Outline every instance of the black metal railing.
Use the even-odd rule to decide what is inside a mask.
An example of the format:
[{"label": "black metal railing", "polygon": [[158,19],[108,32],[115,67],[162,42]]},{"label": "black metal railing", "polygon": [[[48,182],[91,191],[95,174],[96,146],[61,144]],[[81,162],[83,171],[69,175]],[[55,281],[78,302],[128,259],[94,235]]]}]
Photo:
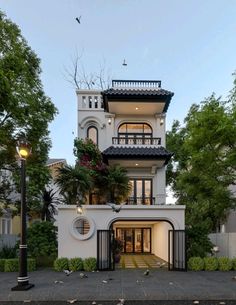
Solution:
[{"label": "black metal railing", "polygon": [[122,145],[161,145],[161,138],[146,138],[144,137],[140,138],[134,137],[113,137],[112,140],[112,144],[115,145],[119,144]]},{"label": "black metal railing", "polygon": [[126,202],[127,205],[154,205],[155,203],[155,198],[153,197],[129,197]]},{"label": "black metal railing", "polygon": [[161,81],[159,80],[112,80],[112,87],[118,88],[116,87],[129,88],[161,88]]}]

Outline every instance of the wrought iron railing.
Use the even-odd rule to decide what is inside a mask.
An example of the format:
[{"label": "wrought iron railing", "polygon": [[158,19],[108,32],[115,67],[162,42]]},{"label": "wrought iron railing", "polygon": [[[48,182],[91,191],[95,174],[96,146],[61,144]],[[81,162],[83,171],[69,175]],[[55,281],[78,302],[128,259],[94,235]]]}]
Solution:
[{"label": "wrought iron railing", "polygon": [[115,145],[151,145],[161,145],[161,138],[149,138],[141,137],[143,138],[129,137],[113,137],[112,140],[112,144]]},{"label": "wrought iron railing", "polygon": [[161,81],[159,80],[112,80],[112,87],[117,88],[149,88],[153,89],[157,88],[161,88]]},{"label": "wrought iron railing", "polygon": [[129,197],[126,202],[128,202],[125,204],[130,205],[154,205],[155,203],[155,198],[153,197]]}]

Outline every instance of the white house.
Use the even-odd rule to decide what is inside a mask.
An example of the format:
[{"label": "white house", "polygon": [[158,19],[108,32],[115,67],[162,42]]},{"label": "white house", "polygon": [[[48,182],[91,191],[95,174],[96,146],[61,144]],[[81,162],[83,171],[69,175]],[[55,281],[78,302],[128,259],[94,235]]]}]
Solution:
[{"label": "white house", "polygon": [[173,93],[161,88],[161,81],[134,81],[114,80],[110,89],[104,91],[92,90],[77,90],[78,116],[78,138],[91,138],[98,146],[108,164],[119,164],[127,169],[132,187],[132,192],[119,213],[114,213],[109,205],[95,205],[90,202],[84,206],[82,215],[78,215],[74,206],[60,206],[58,217],[58,240],[59,246],[58,257],[97,257],[99,269],[112,269],[114,265],[111,248],[111,241],[115,237],[123,240],[123,253],[151,253],[168,262],[171,269],[180,270],[186,268],[185,253],[185,206],[166,205],[166,165],[173,154],[165,150],[165,118]]}]

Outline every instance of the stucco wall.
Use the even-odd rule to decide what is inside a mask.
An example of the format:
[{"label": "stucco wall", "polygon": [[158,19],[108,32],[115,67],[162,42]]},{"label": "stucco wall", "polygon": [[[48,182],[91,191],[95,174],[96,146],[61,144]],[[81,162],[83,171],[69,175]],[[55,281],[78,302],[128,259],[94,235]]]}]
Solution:
[{"label": "stucco wall", "polygon": [[225,256],[231,258],[236,257],[236,233],[213,233],[208,236],[213,244],[219,247],[219,252],[215,254],[218,258],[219,257]]},{"label": "stucco wall", "polygon": [[84,206],[84,215],[93,220],[95,229],[93,235],[90,239],[83,241],[76,239],[71,233],[71,226],[73,221],[77,216],[75,206],[59,206],[58,219],[58,257],[80,257],[85,258],[91,256],[97,257],[97,230],[101,229],[106,230],[110,228],[111,223],[117,220],[161,220],[168,220],[172,222],[175,229],[184,229],[185,225],[184,220],[184,206],[124,206],[119,213],[114,213],[109,206],[103,205]]},{"label": "stucco wall", "polygon": [[174,228],[167,222],[160,222],[158,223],[153,225],[153,233],[152,238],[153,250],[153,254],[163,259],[164,260],[168,261],[168,231]]}]

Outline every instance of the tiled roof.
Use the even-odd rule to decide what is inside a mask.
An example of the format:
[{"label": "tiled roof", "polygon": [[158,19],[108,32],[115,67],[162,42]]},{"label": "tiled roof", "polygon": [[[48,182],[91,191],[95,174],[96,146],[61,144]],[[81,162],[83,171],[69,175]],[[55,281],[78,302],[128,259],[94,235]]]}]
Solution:
[{"label": "tiled roof", "polygon": [[103,156],[107,159],[112,159],[116,158],[121,159],[133,159],[137,158],[150,159],[157,159],[161,160],[165,159],[167,163],[173,154],[169,152],[162,146],[156,147],[143,147],[139,146],[135,147],[117,146],[111,146],[102,152]]},{"label": "tiled roof", "polygon": [[52,158],[51,160],[51,158],[47,160],[46,165],[52,165],[53,164],[63,162],[61,163],[66,163],[66,159],[59,158],[61,159],[57,158]]},{"label": "tiled roof", "polygon": [[147,88],[148,89],[140,88],[111,88],[104,91],[103,90],[103,95],[113,96],[118,95],[130,95],[131,96],[135,95],[154,96],[168,96],[172,97],[174,94],[174,93],[161,88],[151,88],[153,89]]}]

